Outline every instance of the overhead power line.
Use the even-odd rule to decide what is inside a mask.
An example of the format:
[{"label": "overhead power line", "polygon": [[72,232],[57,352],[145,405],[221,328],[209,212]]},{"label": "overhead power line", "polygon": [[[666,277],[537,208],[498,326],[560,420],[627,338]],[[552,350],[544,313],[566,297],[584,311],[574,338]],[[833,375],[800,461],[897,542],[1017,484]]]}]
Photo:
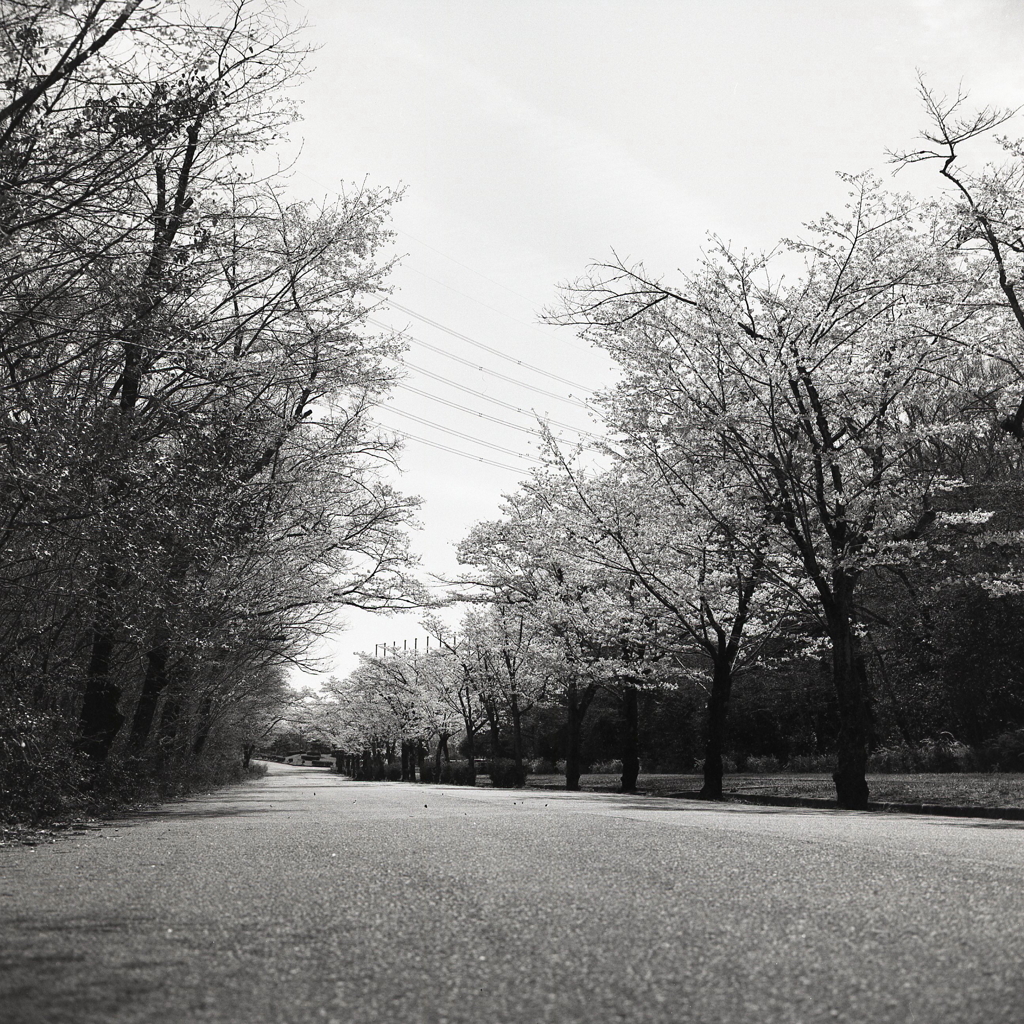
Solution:
[{"label": "overhead power line", "polygon": [[[548,391],[473,362],[409,334],[404,332],[396,332],[423,347],[461,364],[530,391],[540,394],[558,401],[585,409],[590,409],[587,402]],[[371,318],[367,318],[367,322],[384,330],[395,331],[393,327]]]},{"label": "overhead power line", "polygon": [[[396,233],[402,235],[482,279],[532,304],[535,300],[501,282],[458,260],[427,242],[413,235],[405,229],[396,228]],[[513,321],[540,333],[536,325],[527,323],[501,309],[483,302],[478,298],[451,286],[409,266],[403,267],[429,279],[445,288],[458,294]],[[295,169],[294,172],[321,186],[328,193],[333,193],[337,190],[303,171]],[[581,351],[589,351],[582,346],[569,342],[562,342]]]},{"label": "overhead power line", "polygon": [[[544,436],[539,430],[510,422],[504,419],[482,412],[403,383],[399,383],[396,387],[473,416],[540,438]],[[570,427],[569,429],[574,431],[582,437],[589,437],[598,440],[594,435]],[[590,450],[600,450],[589,446],[585,446]]]},{"label": "overhead power line", "polygon": [[[403,272],[411,272],[431,282],[505,318],[549,340],[551,335],[543,331],[534,323],[526,321],[484,301],[478,297],[455,287],[407,263],[403,263],[402,268]],[[590,347],[578,344],[563,337],[559,337],[559,345],[592,355],[594,350]]]},{"label": "overhead power line", "polygon": [[402,429],[401,433],[404,437],[417,442],[442,451],[519,474],[520,476],[525,475],[525,469],[521,467],[518,468],[483,456],[475,455],[447,445],[421,437]]},{"label": "overhead power line", "polygon": [[[501,407],[520,414],[533,417],[539,416],[534,409],[528,410],[489,395],[405,360],[403,362],[406,367],[458,390],[467,393]],[[599,436],[583,431],[573,425],[542,415],[543,422],[582,434],[595,440],[603,440]]]},{"label": "overhead power line", "polygon": [[535,366],[530,363],[510,355],[498,349],[478,341],[469,336],[448,327],[439,322],[420,314],[390,299],[388,305],[393,308],[405,313],[426,324],[444,332],[468,344],[537,374],[590,394],[591,390],[576,382]]},{"label": "overhead power line", "polygon": [[468,407],[442,398],[400,382],[396,387],[408,391],[462,412],[536,437],[543,436],[536,429],[513,423],[495,416],[474,410]]},{"label": "overhead power line", "polygon": [[543,465],[543,460],[535,456],[519,452],[478,438],[474,436],[437,423],[430,420],[390,406],[389,411],[401,416],[479,445],[481,445],[514,457],[528,460]]}]

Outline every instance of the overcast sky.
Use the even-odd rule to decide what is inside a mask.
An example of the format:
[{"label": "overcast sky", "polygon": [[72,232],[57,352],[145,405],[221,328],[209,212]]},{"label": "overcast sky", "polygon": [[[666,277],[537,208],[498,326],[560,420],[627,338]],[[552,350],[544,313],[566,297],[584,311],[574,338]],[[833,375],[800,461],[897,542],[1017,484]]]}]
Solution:
[{"label": "overcast sky", "polygon": [[[914,86],[917,69],[939,90],[955,91],[961,80],[977,104],[1024,104],[1024,1],[1008,0],[326,0],[295,0],[293,7],[316,51],[311,75],[298,91],[305,119],[293,187],[309,197],[321,197],[354,180],[406,188],[393,220],[402,262],[394,277],[394,306],[378,320],[409,331],[406,381],[380,413],[381,422],[408,435],[398,486],[423,498],[422,531],[413,539],[427,573],[455,573],[454,546],[477,520],[496,517],[501,494],[515,488],[535,453],[534,413],[557,420],[566,442],[595,427],[579,400],[615,379],[611,365],[566,331],[540,326],[537,315],[557,299],[557,287],[615,251],[667,276],[692,267],[711,232],[750,249],[766,248],[845,200],[836,171],[889,173],[884,150],[909,146],[924,123]],[[422,637],[414,616],[386,618],[354,613],[325,652],[324,672],[345,674],[374,644]],[[895,185],[922,190],[933,185],[931,167],[902,173]]]}]

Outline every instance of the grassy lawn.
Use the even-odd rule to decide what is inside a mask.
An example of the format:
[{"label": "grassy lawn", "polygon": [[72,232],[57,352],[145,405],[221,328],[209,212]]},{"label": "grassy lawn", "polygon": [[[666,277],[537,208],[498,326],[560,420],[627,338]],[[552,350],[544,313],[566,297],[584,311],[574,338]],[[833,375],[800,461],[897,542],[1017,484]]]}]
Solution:
[{"label": "grassy lawn", "polygon": [[[989,773],[985,774],[873,774],[867,776],[872,802],[943,804],[964,806],[1024,808],[1024,774]],[[786,774],[765,775],[731,774],[724,778],[725,793],[823,799],[835,799],[835,790],[830,774]],[[637,791],[649,795],[664,796],[699,790],[702,779],[696,774],[652,775],[640,774]],[[609,774],[582,775],[581,786],[584,791],[616,792],[619,784],[618,776]],[[557,775],[528,776],[527,787],[564,787],[564,779]]]}]

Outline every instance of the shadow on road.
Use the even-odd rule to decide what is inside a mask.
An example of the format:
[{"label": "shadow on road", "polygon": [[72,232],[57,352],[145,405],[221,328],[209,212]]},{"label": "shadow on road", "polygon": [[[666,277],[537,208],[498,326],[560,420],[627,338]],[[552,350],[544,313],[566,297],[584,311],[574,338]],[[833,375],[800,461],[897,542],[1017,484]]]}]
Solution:
[{"label": "shadow on road", "polygon": [[944,826],[977,829],[1024,831],[1024,822],[1019,821],[935,814],[880,810],[854,811],[831,807],[776,806],[751,803],[738,803],[706,801],[672,796],[634,797],[618,794],[593,793],[586,796],[615,800],[615,806],[631,810],[657,811],[675,813],[723,813],[764,816],[772,816],[798,814],[804,816],[855,816],[884,821],[915,821]]}]

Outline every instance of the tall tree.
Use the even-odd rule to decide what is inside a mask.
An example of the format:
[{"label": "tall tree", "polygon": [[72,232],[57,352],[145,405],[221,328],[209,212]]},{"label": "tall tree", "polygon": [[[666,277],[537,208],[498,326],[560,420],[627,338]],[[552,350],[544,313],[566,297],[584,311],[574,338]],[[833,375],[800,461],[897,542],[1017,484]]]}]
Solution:
[{"label": "tall tree", "polygon": [[[733,254],[724,246],[679,288],[668,287],[639,268],[616,264],[600,267],[566,297],[566,309],[557,319],[582,326],[584,335],[608,350],[624,369],[618,401],[633,405],[652,433],[687,430],[700,422],[716,453],[742,473],[762,504],[766,518],[786,540],[817,596],[816,609],[831,646],[833,680],[841,718],[835,787],[841,806],[863,808],[869,799],[865,775],[869,736],[866,680],[857,619],[857,584],[867,566],[907,557],[934,516],[934,494],[944,483],[931,456],[949,434],[972,429],[962,411],[970,405],[980,356],[951,340],[971,328],[973,283],[951,274],[938,225],[921,216],[908,199],[886,195],[873,179],[850,177],[851,197],[846,214],[812,225],[807,240],[790,243],[768,259]],[[788,283],[775,265],[802,263],[801,277]]]},{"label": "tall tree", "polygon": [[201,736],[240,673],[297,660],[343,606],[383,607],[406,600],[412,590],[406,534],[415,505],[384,482],[380,472],[397,458],[396,443],[373,423],[373,409],[390,385],[400,340],[368,334],[364,318],[385,293],[390,262],[376,258],[389,237],[386,224],[396,193],[361,187],[321,206],[283,201],[277,182],[253,177],[251,162],[295,117],[284,89],[301,70],[302,54],[276,3],[231,0],[203,20],[166,2],[35,5],[25,0],[0,44],[7,94],[0,123],[0,213],[8,243],[0,260],[0,395],[4,403],[0,471],[4,549],[0,562],[0,676],[4,691],[77,723],[77,746],[97,765],[123,750],[142,756],[165,734]]},{"label": "tall tree", "polygon": [[500,600],[512,600],[520,613],[528,616],[544,637],[549,680],[549,697],[558,694],[566,713],[566,789],[579,790],[582,769],[581,742],[584,719],[600,687],[616,680],[644,635],[643,601],[629,592],[628,575],[598,559],[581,542],[579,516],[572,514],[571,503],[558,497],[567,485],[555,475],[535,475],[531,481],[504,498],[502,520],[478,524],[459,546],[459,560],[475,567],[472,584]]}]

